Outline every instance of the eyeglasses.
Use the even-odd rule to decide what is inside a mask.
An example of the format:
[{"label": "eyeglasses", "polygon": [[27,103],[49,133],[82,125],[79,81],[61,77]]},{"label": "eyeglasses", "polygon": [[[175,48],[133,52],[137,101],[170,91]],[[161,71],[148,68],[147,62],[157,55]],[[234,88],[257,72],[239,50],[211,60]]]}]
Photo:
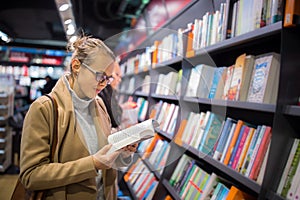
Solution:
[{"label": "eyeglasses", "polygon": [[102,83],[103,83],[105,80],[107,84],[109,84],[115,79],[111,76],[107,76],[105,72],[98,72],[94,70],[86,64],[84,63],[82,63],[87,69],[96,75],[96,81]]}]

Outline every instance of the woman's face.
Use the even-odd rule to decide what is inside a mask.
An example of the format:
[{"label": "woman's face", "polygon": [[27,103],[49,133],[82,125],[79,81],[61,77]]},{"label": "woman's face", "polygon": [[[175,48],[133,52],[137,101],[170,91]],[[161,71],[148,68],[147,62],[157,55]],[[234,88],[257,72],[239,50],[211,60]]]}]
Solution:
[{"label": "woman's face", "polygon": [[113,60],[110,58],[103,58],[103,56],[98,56],[94,61],[89,64],[84,63],[81,63],[80,70],[78,74],[77,81],[77,85],[76,90],[74,87],[74,90],[80,98],[84,99],[88,99],[95,98],[101,90],[105,88],[107,85],[107,79],[104,79],[104,81],[97,81],[96,74],[101,74],[107,77],[108,77],[112,76],[113,68]]}]

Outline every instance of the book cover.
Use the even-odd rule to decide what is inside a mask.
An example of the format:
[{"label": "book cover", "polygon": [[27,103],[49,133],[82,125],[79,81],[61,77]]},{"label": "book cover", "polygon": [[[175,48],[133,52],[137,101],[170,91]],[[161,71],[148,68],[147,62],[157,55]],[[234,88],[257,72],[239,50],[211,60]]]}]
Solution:
[{"label": "book cover", "polygon": [[176,105],[174,111],[174,112],[167,127],[165,131],[171,135],[173,136],[174,134],[175,129],[177,121],[177,119],[179,111],[179,107],[180,106]]},{"label": "book cover", "polygon": [[230,86],[228,90],[228,100],[235,100],[235,101],[239,100],[239,94],[241,85],[243,80],[242,81],[245,65],[246,54],[245,53],[241,55],[236,59],[234,67],[234,71],[232,75],[232,78]]},{"label": "book cover", "polygon": [[236,122],[233,122],[231,128],[227,139],[225,144],[223,152],[221,156],[220,162],[223,163],[226,156],[227,152],[229,148],[230,143],[232,139],[236,126]]},{"label": "book cover", "polygon": [[178,163],[169,181],[170,185],[173,186],[174,186],[177,181],[177,180],[180,175],[178,174],[182,173],[182,170],[184,166],[190,159],[186,154],[183,154],[183,155],[178,162]]},{"label": "book cover", "polygon": [[250,128],[249,133],[245,142],[245,144],[242,150],[240,158],[237,165],[236,170],[240,172],[241,168],[242,168],[242,164],[243,164],[247,153],[251,142],[254,134],[256,130],[255,128],[251,127]]},{"label": "book cover", "polygon": [[197,97],[198,93],[198,89],[201,75],[202,69],[202,65],[198,65],[191,69],[188,85],[186,91],[185,96],[190,97]]},{"label": "book cover", "polygon": [[204,133],[199,149],[202,152],[206,154],[212,155],[213,153],[213,148],[218,138],[221,131],[222,123],[223,120],[222,120],[221,116],[218,115],[214,113],[211,113],[205,129]]},{"label": "book cover", "polygon": [[246,125],[242,125],[242,127],[241,127],[239,132],[238,135],[236,142],[232,150],[232,151],[229,161],[227,165],[228,166],[232,168],[233,168],[232,166],[235,158],[236,156],[237,150],[240,144],[241,140],[243,136]]},{"label": "book cover", "polygon": [[239,90],[239,101],[246,101],[249,88],[251,77],[254,65],[255,57],[256,56],[251,55],[247,55],[245,59],[245,68],[244,66],[242,81]]},{"label": "book cover", "polygon": [[197,194],[196,192],[194,196],[193,194],[191,198],[194,199],[199,199],[202,195],[209,180],[211,175],[206,172],[204,177],[202,181],[197,185],[199,186],[198,189]]},{"label": "book cover", "polygon": [[289,168],[287,175],[287,177],[284,184],[281,194],[281,196],[286,197],[287,197],[288,191],[291,186],[292,182],[292,180],[296,172],[297,168],[299,164],[300,156],[300,142],[298,145],[294,156],[290,167]]},{"label": "book cover", "polygon": [[192,160],[189,164],[188,168],[185,174],[184,175],[184,176],[178,187],[175,187],[175,188],[178,194],[179,193],[181,195],[183,191],[183,189],[186,185],[190,179],[191,175],[192,175],[194,170],[195,170],[195,160]]},{"label": "book cover", "polygon": [[203,69],[202,69],[200,77],[200,81],[199,83],[197,96],[200,98],[208,98],[209,93],[212,83],[212,81],[215,69],[216,69],[216,67],[208,66],[210,65],[201,64]]},{"label": "book cover", "polygon": [[232,165],[232,168],[235,169],[237,168],[237,165],[241,155],[243,149],[247,138],[249,133],[250,127],[246,126],[243,126],[242,130],[243,130],[241,138],[238,143],[236,152],[234,158]]},{"label": "book cover", "polygon": [[195,144],[195,147],[196,145],[198,150],[202,141],[207,123],[210,117],[211,112],[209,111],[208,111],[205,113],[201,112],[200,115],[200,124],[197,136],[197,140]]},{"label": "book cover", "polygon": [[181,173],[180,171],[179,175],[176,179],[176,181],[174,185],[174,189],[178,192],[180,191],[180,185],[181,187],[183,183],[184,184],[185,179],[188,175],[188,174],[191,169],[193,164],[194,164],[194,160],[190,159],[189,158],[181,170]]},{"label": "book cover", "polygon": [[246,154],[244,161],[240,170],[240,174],[241,172],[244,176],[246,173],[251,160],[253,151],[255,147],[257,139],[258,138],[261,127],[259,124],[256,129],[250,143],[249,148]]},{"label": "book cover", "polygon": [[219,67],[215,69],[214,73],[211,87],[209,93],[208,98],[213,99],[214,99],[216,94],[218,85],[219,85],[219,81],[223,81],[221,80],[223,73],[223,72],[225,68],[226,67]]},{"label": "book cover", "polygon": [[271,127],[267,126],[266,126],[262,140],[260,145],[259,146],[254,163],[253,164],[249,178],[256,180],[263,161],[263,159],[265,155],[269,144],[271,140],[271,134],[272,136]]},{"label": "book cover", "polygon": [[262,184],[264,177],[265,172],[268,158],[269,157],[270,145],[272,143],[269,143],[267,149],[267,150],[263,159],[263,161],[260,169],[259,172],[256,182],[260,185],[262,185]]},{"label": "book cover", "polygon": [[190,178],[186,180],[188,181],[187,182],[183,187],[182,191],[180,193],[181,198],[184,199],[185,199],[185,198],[187,194],[190,189],[191,185],[191,181],[194,181],[195,180],[197,175],[199,172],[200,168],[196,165],[194,165],[195,169],[194,169],[192,174]]},{"label": "book cover", "polygon": [[224,90],[226,79],[228,67],[222,67],[223,69],[223,71],[218,83],[214,97],[214,99],[222,99],[222,98],[224,91]]},{"label": "book cover", "polygon": [[284,184],[288,174],[290,168],[295,154],[298,146],[299,144],[299,139],[297,138],[295,138],[292,146],[290,150],[288,158],[286,164],[284,168],[284,170],[281,176],[280,182],[277,189],[277,194],[281,194]]},{"label": "book cover", "polygon": [[191,146],[192,141],[193,143],[193,139],[196,133],[196,128],[200,120],[200,114],[198,113],[194,113],[193,118],[191,118],[191,122],[189,126],[189,129],[187,129],[187,135],[185,136],[186,138],[185,142],[187,142],[185,143]]},{"label": "book cover", "polygon": [[214,173],[213,172],[210,176],[204,189],[203,192],[200,197],[200,200],[210,199],[210,196],[219,180],[217,175]]},{"label": "book cover", "polygon": [[236,125],[235,130],[234,132],[231,140],[227,151],[226,154],[225,158],[223,163],[226,165],[230,164],[229,163],[230,158],[232,153],[237,140],[239,135],[240,129],[241,129],[243,124],[244,124],[244,121],[240,120],[239,119]]},{"label": "book cover", "polygon": [[199,169],[199,170],[194,180],[192,180],[188,183],[190,183],[190,188],[186,195],[186,198],[184,199],[192,199],[192,196],[195,195],[196,195],[196,193],[200,191],[198,186],[201,182],[207,173],[200,168]]},{"label": "book cover", "polygon": [[108,136],[108,143],[112,145],[111,149],[106,153],[109,154],[122,148],[128,145],[134,144],[150,138],[154,137],[155,131],[155,127],[156,129],[159,125],[156,120],[150,119],[129,127],[123,130],[117,132]]},{"label": "book cover", "polygon": [[267,54],[263,54],[257,57],[255,60],[254,66],[249,87],[247,101],[251,102],[262,103],[275,103],[275,99],[272,99],[273,92],[277,93],[278,88],[273,89],[274,85],[278,86],[278,80],[277,80],[279,68],[280,67],[279,62],[279,55],[275,53],[269,53]]},{"label": "book cover", "polygon": [[252,200],[257,199],[252,196],[235,187],[236,186],[231,186],[231,187],[228,193],[226,200],[239,200],[243,199]]},{"label": "book cover", "polygon": [[177,132],[175,136],[174,142],[179,145],[182,146],[182,136],[187,124],[187,119],[183,119],[181,122]]},{"label": "book cover", "polygon": [[296,25],[295,20],[295,19],[298,14],[299,17],[300,13],[300,4],[299,0],[286,0],[285,7],[284,23],[283,24],[284,27],[292,27]]},{"label": "book cover", "polygon": [[258,136],[254,147],[252,152],[250,161],[248,166],[247,169],[245,176],[249,177],[252,170],[253,165],[257,157],[257,155],[258,151],[263,139],[265,132],[266,126],[264,125],[263,124],[258,134]]},{"label": "book cover", "polygon": [[190,112],[188,118],[186,126],[186,128],[185,128],[183,133],[181,139],[183,143],[188,144],[189,137],[191,134],[191,129],[192,125],[194,122],[193,120],[195,115],[197,114],[193,112]]},{"label": "book cover", "polygon": [[234,70],[234,65],[230,65],[232,66],[227,67],[227,72],[225,82],[224,88],[223,92],[222,97],[223,100],[227,100],[228,98],[228,93],[231,83],[232,77]]},{"label": "book cover", "polygon": [[220,160],[225,147],[226,141],[228,138],[231,128],[233,119],[229,117],[227,117],[225,121],[225,123],[222,130],[220,135],[218,139],[218,143],[216,147],[216,149],[214,153],[213,158],[217,160]]},{"label": "book cover", "polygon": [[297,193],[297,198],[296,197],[297,188],[299,187],[300,179],[300,166],[298,162],[298,165],[294,175],[293,174],[291,185],[288,191],[287,196],[288,199],[296,199],[294,200],[298,199],[299,197]]}]

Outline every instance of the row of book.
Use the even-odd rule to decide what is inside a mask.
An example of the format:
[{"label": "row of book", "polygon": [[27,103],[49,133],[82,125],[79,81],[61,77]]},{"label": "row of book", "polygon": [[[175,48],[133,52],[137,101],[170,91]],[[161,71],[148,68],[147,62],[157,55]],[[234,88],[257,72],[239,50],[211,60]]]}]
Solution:
[{"label": "row of book", "polygon": [[179,95],[180,93],[181,85],[182,69],[177,72],[172,71],[167,73],[168,74],[162,74],[164,73],[159,74],[158,80],[156,84],[156,88],[154,93],[160,95]]},{"label": "row of book", "polygon": [[168,142],[162,138],[156,133],[154,137],[152,139],[146,140],[140,143],[138,147],[138,151],[142,157],[143,159],[147,159],[151,165],[152,166],[152,170],[156,171],[160,174],[162,174],[164,169],[167,164],[167,158],[168,158],[171,147],[169,143],[170,142]]},{"label": "row of book", "polygon": [[220,115],[207,111],[208,112],[190,113],[188,119],[183,119],[177,134],[176,135],[176,142],[180,144],[184,143],[197,149],[201,152],[211,156],[215,159],[248,177],[261,183],[261,180],[264,173],[264,169],[261,169],[263,165],[263,161],[268,158],[266,157],[271,138],[271,127],[264,125],[255,126],[242,120],[235,120],[229,117],[224,120]]},{"label": "row of book", "polygon": [[282,18],[282,11],[281,13],[282,5],[282,0],[255,0],[251,1],[243,0],[237,0],[233,5],[231,25],[231,37],[233,37],[245,33],[252,31],[261,27],[267,25],[280,21]]},{"label": "row of book", "polygon": [[135,194],[136,198],[140,200],[151,200],[153,197],[155,193],[156,189],[158,185],[158,181],[153,174],[144,163],[140,157],[137,161],[130,166],[124,176],[124,180],[129,184]]},{"label": "row of book", "polygon": [[[194,51],[208,46],[224,40],[230,38],[246,33],[281,20],[282,14],[280,11],[282,7],[282,0],[257,0],[253,1],[239,0],[234,3],[232,11],[230,11],[230,1],[228,0],[226,2],[220,4],[220,8],[212,12],[207,12],[202,16],[193,20],[184,27],[178,28],[177,33],[172,30],[163,30],[171,32],[169,34],[160,40],[154,41],[152,45],[146,48],[145,47],[145,52],[135,55],[122,64],[123,74],[131,74],[149,70],[152,66],[154,68],[157,64],[171,59],[175,57],[183,57],[184,53],[183,44],[186,43],[186,56],[189,57],[194,56]],[[232,19],[228,19],[230,15]]]},{"label": "row of book", "polygon": [[230,186],[228,182],[223,179],[219,177],[214,173],[209,173],[204,170],[196,164],[195,160],[184,154],[179,160],[177,165],[171,176],[169,183],[174,189],[180,197],[182,199],[198,199],[202,200],[207,199],[229,199],[227,200],[236,199],[256,199],[248,194],[243,192],[234,186]]},{"label": "row of book", "polygon": [[299,165],[300,159],[300,139],[296,138],[295,138],[292,146],[290,150],[288,158],[283,172],[281,178],[279,185],[277,189],[277,193],[279,194],[283,197],[290,200],[295,200],[300,198],[300,163]]},{"label": "row of book", "polygon": [[226,67],[215,67],[203,64],[199,64],[192,69],[190,75],[187,90],[184,96],[191,97],[197,97],[202,98],[217,99],[263,103],[275,104],[277,97],[279,81],[280,59],[280,55],[271,51],[270,53],[263,54],[256,56],[243,54],[238,57],[233,65]]},{"label": "row of book", "polygon": [[161,100],[151,109],[149,116],[151,118],[156,119],[159,124],[160,124],[159,129],[164,132],[172,136],[174,135],[175,130],[180,107],[179,106],[174,104],[175,103],[168,103]]},{"label": "row of book", "polygon": [[137,114],[138,120],[139,121],[144,121],[146,118],[147,113],[148,109],[149,102],[147,102],[149,101],[143,98],[144,97],[139,97],[136,102],[137,102],[138,116]]},{"label": "row of book", "polygon": [[[237,57],[235,62],[233,65],[226,67],[215,67],[203,64],[200,64],[191,69],[186,90],[184,95],[187,97],[191,97],[215,99],[261,103],[275,104],[277,99],[279,81],[280,61],[280,55],[274,52],[271,52],[255,56],[243,54]],[[177,72],[172,71],[165,74],[161,73],[159,75],[154,94],[163,95],[181,95],[182,73],[182,69]],[[145,75],[143,81],[138,85],[134,76],[128,81],[122,85],[120,91],[125,91],[128,93],[133,93],[136,91],[140,91],[149,94],[151,82],[150,75]]]},{"label": "row of book", "polygon": [[[229,192],[231,189],[220,182],[220,179],[213,173],[209,174],[203,170],[195,164],[195,160],[193,160],[184,153],[180,158],[180,159],[169,181],[170,184],[182,199],[204,199],[209,197],[211,199],[217,199],[237,197],[238,194],[241,197],[245,197],[245,193],[234,187],[235,189],[233,193],[233,191]],[[131,181],[130,184],[134,184],[133,180],[129,180],[130,175],[134,174],[145,173],[144,168],[141,169],[137,167],[140,163],[145,167],[147,166],[142,164],[142,159],[147,159],[151,165],[151,170],[158,171],[161,175],[167,164],[167,158],[170,152],[170,146],[168,142],[164,140],[157,134],[152,139],[141,142],[138,148],[138,152],[144,157],[140,159],[129,168],[128,173],[124,176],[125,181]],[[144,182],[147,183],[149,175],[141,175],[142,183],[138,182],[144,186]],[[140,192],[135,192],[139,199]],[[133,186],[133,190],[136,191],[136,187]],[[172,199],[169,195],[167,199]],[[152,177],[154,175],[150,175]]]}]

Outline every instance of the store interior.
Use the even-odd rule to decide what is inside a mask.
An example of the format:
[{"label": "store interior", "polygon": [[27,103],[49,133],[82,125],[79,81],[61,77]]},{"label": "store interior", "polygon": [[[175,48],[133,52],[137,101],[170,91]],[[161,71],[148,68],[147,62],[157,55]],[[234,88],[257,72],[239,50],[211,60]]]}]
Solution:
[{"label": "store interior", "polygon": [[[183,199],[187,196],[199,198],[204,192],[203,199],[219,195],[225,197],[229,193],[233,199],[286,199],[290,188],[300,193],[300,163],[299,121],[300,111],[299,58],[300,26],[300,1],[262,0],[249,1],[245,0],[52,0],[45,1],[37,0],[21,1],[11,0],[0,6],[0,184],[7,186],[0,190],[0,200],[9,198],[19,174],[20,145],[24,117],[33,101],[48,92],[45,87],[46,83],[54,84],[65,73],[70,71],[71,52],[67,50],[67,45],[75,40],[78,35],[87,35],[101,39],[114,52],[120,65],[122,73],[122,81],[117,91],[119,104],[132,102],[138,112],[134,119],[141,123],[152,117],[161,123],[154,136],[140,144],[133,163],[126,169],[119,170],[118,184],[124,195],[121,199]],[[50,76],[52,82],[46,82]]]}]

